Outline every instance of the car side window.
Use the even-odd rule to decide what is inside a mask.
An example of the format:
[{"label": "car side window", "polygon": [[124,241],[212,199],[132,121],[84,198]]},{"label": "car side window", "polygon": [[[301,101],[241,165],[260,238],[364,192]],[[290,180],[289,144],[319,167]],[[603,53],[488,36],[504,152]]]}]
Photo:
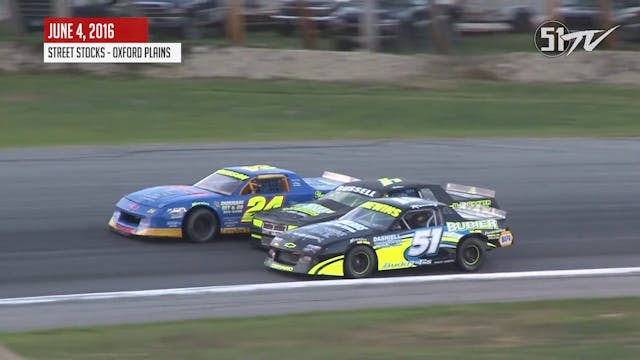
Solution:
[{"label": "car side window", "polygon": [[432,201],[438,201],[438,200],[431,190],[428,188],[424,188],[420,189],[420,197],[422,197],[424,199]]},{"label": "car side window", "polygon": [[400,189],[390,190],[387,195],[389,197],[420,197],[420,195],[417,189],[413,188],[404,188]]},{"label": "car side window", "polygon": [[289,186],[287,177],[283,175],[268,175],[266,176],[259,176],[255,177],[248,182],[240,193],[240,195],[259,194],[270,194],[288,192],[289,190]]},{"label": "car side window", "polygon": [[440,216],[436,209],[423,209],[409,212],[405,214],[404,219],[409,228],[412,229],[427,227],[437,226],[441,224]]}]

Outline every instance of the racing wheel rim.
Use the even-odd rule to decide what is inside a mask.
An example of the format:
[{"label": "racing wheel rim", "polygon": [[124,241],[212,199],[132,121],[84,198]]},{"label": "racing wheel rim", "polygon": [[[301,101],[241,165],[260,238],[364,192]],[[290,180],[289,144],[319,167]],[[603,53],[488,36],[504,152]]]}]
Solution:
[{"label": "racing wheel rim", "polygon": [[369,269],[371,260],[368,254],[364,252],[361,252],[356,254],[351,258],[350,262],[351,268],[354,274],[360,275],[366,273]]},{"label": "racing wheel rim", "polygon": [[472,266],[476,265],[479,262],[481,254],[480,250],[476,245],[472,244],[471,244],[464,249],[463,254],[463,260],[467,265]]}]

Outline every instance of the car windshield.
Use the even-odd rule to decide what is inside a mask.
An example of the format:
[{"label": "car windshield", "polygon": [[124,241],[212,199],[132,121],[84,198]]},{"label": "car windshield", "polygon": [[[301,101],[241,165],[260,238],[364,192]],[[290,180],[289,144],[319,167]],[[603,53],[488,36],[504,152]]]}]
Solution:
[{"label": "car windshield", "polygon": [[347,191],[338,191],[334,190],[325,195],[320,199],[326,199],[334,201],[350,207],[356,207],[362,204],[367,201],[369,197],[356,193]]},{"label": "car windshield", "polygon": [[243,181],[225,175],[214,173],[197,182],[194,186],[202,189],[226,195],[231,195],[235,190],[239,188]]},{"label": "car windshield", "polygon": [[359,207],[352,210],[340,218],[342,220],[349,220],[357,222],[369,228],[380,230],[388,230],[395,220],[395,218],[389,215],[376,211],[360,207]]}]

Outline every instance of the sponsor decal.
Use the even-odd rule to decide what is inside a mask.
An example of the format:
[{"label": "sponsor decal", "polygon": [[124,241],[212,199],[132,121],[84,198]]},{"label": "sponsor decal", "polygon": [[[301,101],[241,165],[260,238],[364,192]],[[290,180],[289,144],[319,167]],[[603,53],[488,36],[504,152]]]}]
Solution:
[{"label": "sponsor decal", "polygon": [[371,242],[369,240],[360,238],[361,239],[359,239],[355,238],[357,239],[352,239],[351,238],[350,243],[354,243],[360,245],[371,245]]},{"label": "sponsor decal", "polygon": [[170,219],[178,219],[183,217],[187,210],[183,207],[179,207],[175,208],[168,208],[166,212]]},{"label": "sponsor decal", "polygon": [[382,269],[393,269],[404,268],[413,266],[413,263],[405,261],[406,262],[400,262],[384,263],[382,267]]},{"label": "sponsor decal", "polygon": [[314,194],[314,198],[317,199],[321,198],[323,195],[323,193],[321,191],[317,190],[316,190]]},{"label": "sponsor decal", "polygon": [[491,219],[489,220],[482,220],[459,222],[447,222],[446,224],[449,231],[454,231],[478,229],[497,229],[498,225],[497,220]]},{"label": "sponsor decal", "polygon": [[389,205],[376,202],[372,201],[368,201],[361,205],[361,207],[367,209],[383,213],[389,215],[393,217],[398,217],[402,212],[402,210],[398,208]]},{"label": "sponsor decal", "polygon": [[249,178],[249,176],[245,174],[231,170],[227,169],[220,169],[214,173],[230,177],[238,180],[243,181]]},{"label": "sponsor decal", "polygon": [[488,199],[482,199],[484,200],[463,201],[459,202],[455,202],[450,205],[450,207],[455,209],[460,207],[463,206],[491,206],[492,204],[492,200]]},{"label": "sponsor decal", "polygon": [[195,202],[191,203],[192,207],[199,206],[209,206],[211,205],[207,202],[203,201],[197,201]]},{"label": "sponsor decal", "polygon": [[264,170],[271,170],[276,169],[275,167],[270,165],[266,165],[262,164],[263,165],[242,166],[241,169],[242,169],[249,172],[258,172]]},{"label": "sponsor decal", "polygon": [[287,271],[291,272],[295,269],[294,268],[293,266],[284,265],[274,262],[272,262],[269,266],[274,269],[283,271]]},{"label": "sponsor decal", "polygon": [[361,194],[370,197],[375,197],[377,193],[375,190],[365,188],[356,186],[344,185],[343,185],[336,188],[335,191],[346,192],[351,192]]},{"label": "sponsor decal", "polygon": [[401,236],[397,234],[393,234],[395,235],[385,235],[377,236],[373,237],[373,241],[375,242],[390,241],[397,240],[401,239]]},{"label": "sponsor decal", "polygon": [[174,228],[180,227],[181,226],[181,222],[179,221],[166,221],[167,227]]},{"label": "sponsor decal", "polygon": [[499,242],[502,247],[504,247],[512,245],[513,240],[513,236],[511,232],[509,231],[505,231],[503,232],[502,232],[499,238]]},{"label": "sponsor decal", "polygon": [[334,225],[338,227],[351,233],[354,233],[358,231],[363,231],[368,229],[367,227],[359,223],[353,221],[347,220],[342,220],[344,221],[335,222]]},{"label": "sponsor decal", "polygon": [[155,213],[156,211],[157,210],[152,208],[147,210],[147,214],[150,214],[151,215]]},{"label": "sponsor decal", "polygon": [[242,200],[234,200],[230,201],[221,201],[219,202],[219,206],[222,212],[226,214],[235,214],[242,213],[242,212],[244,208],[244,201]]},{"label": "sponsor decal", "polygon": [[317,216],[321,214],[330,214],[336,212],[332,210],[319,204],[311,203],[305,204],[300,204],[289,207],[282,209],[285,211],[290,211],[303,213],[310,216]]},{"label": "sponsor decal", "polygon": [[129,209],[133,210],[137,210],[141,207],[139,205],[135,203],[131,203],[128,207]]},{"label": "sponsor decal", "polygon": [[435,265],[438,264],[444,264],[453,263],[456,261],[453,259],[449,259],[445,260],[435,260],[431,263]]},{"label": "sponsor decal", "polygon": [[284,246],[285,247],[291,249],[296,247],[296,244],[295,243],[287,242],[289,243],[285,243]]},{"label": "sponsor decal", "polygon": [[247,228],[243,227],[225,227],[220,230],[220,233],[225,234],[237,234],[246,233],[250,231]]},{"label": "sponsor decal", "polygon": [[400,178],[381,178],[377,180],[381,183],[381,185],[386,187],[387,186],[395,184],[402,182],[402,179]]}]

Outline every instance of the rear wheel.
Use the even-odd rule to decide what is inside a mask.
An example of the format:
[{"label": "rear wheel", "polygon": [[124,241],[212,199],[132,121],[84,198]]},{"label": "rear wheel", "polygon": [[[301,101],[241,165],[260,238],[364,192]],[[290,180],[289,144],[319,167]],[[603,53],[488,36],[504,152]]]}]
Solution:
[{"label": "rear wheel", "polygon": [[476,238],[468,238],[459,245],[456,254],[456,263],[461,270],[468,272],[474,272],[480,269],[485,260],[486,250],[484,242]]},{"label": "rear wheel", "polygon": [[344,266],[344,273],[346,278],[363,278],[368,277],[377,269],[377,258],[375,252],[369,246],[359,245],[350,249],[345,257]]},{"label": "rear wheel", "polygon": [[217,235],[219,231],[219,223],[215,213],[208,209],[204,208],[198,208],[189,213],[183,224],[183,232],[184,236],[188,241],[196,243],[204,243],[213,240]]}]

